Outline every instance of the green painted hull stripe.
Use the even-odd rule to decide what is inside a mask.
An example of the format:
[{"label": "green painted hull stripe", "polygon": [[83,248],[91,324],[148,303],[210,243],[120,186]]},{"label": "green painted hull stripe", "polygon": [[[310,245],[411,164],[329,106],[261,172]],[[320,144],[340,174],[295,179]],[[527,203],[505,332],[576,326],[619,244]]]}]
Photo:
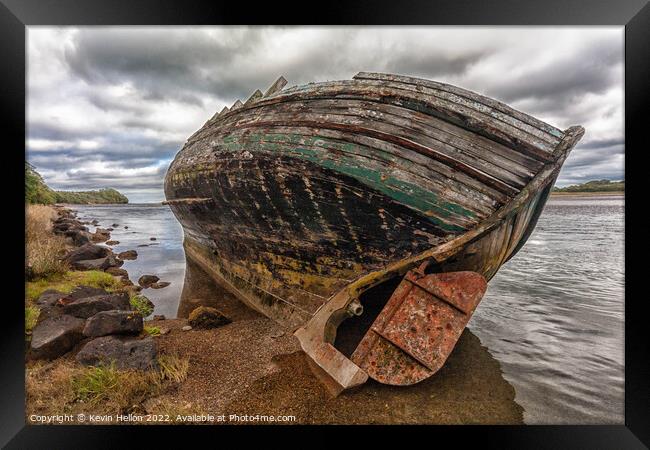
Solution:
[{"label": "green painted hull stripe", "polygon": [[[328,147],[344,151],[353,152],[356,145],[351,143],[342,144],[320,136],[308,137],[292,134],[278,134],[252,133],[245,136],[226,136],[219,148],[233,152],[247,150],[251,151],[258,150],[274,153],[280,153],[312,162],[321,166],[352,177],[364,184],[421,213],[430,221],[447,231],[454,232],[464,232],[465,228],[445,222],[441,219],[455,214],[474,219],[475,213],[453,203],[441,202],[436,194],[411,183],[405,182],[388,175],[382,176],[381,172],[361,166],[354,157],[338,155],[335,160],[326,153],[301,146],[321,146],[326,142]],[[426,214],[429,210],[433,212],[433,216]],[[287,142],[295,147],[287,147]],[[391,160],[398,161],[394,155]]]}]

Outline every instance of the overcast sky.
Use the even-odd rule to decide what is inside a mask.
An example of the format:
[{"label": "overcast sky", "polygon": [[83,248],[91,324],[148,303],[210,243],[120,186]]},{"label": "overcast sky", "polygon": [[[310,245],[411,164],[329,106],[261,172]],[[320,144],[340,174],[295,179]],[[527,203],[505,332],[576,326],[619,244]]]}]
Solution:
[{"label": "overcast sky", "polygon": [[541,28],[485,27],[299,27],[266,28],[254,27],[115,27],[57,28],[29,27],[28,34],[27,157],[51,187],[64,190],[82,190],[113,187],[126,194],[131,202],[163,201],[162,183],[167,167],[186,139],[217,111],[239,99],[245,100],[257,88],[263,91],[281,74],[292,84],[350,78],[359,71],[388,72],[422,77],[454,84],[500,100],[560,128],[581,124],[587,129],[585,136],[566,162],[557,184],[564,185],[604,178],[622,180],[624,144],[623,119],[623,27],[545,27]]}]

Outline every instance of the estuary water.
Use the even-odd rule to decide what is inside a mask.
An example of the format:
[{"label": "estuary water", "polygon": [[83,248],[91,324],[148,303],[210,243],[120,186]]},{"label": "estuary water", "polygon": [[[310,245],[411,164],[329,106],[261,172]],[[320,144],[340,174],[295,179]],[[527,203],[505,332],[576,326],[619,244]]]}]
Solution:
[{"label": "estuary water", "polygon": [[[488,291],[468,326],[500,363],[504,378],[516,389],[515,401],[524,408],[524,421],[529,424],[622,424],[624,419],[624,200],[622,196],[573,197],[551,197],[528,243],[499,272],[489,283]],[[148,289],[143,292],[155,303],[155,312],[171,318],[176,316],[184,278],[185,260],[182,246],[183,232],[167,205],[125,205],[73,206],[81,220],[97,219],[103,229],[116,224],[110,238],[121,242],[113,248],[116,253],[131,249],[138,251],[138,260],[125,262],[124,266],[134,283],[142,274],[155,274],[172,285],[158,290]]]}]

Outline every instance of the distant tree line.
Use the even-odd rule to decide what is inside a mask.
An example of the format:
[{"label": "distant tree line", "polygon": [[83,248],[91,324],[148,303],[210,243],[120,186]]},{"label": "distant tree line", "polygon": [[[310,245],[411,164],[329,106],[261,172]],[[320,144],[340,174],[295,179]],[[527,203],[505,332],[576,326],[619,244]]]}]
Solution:
[{"label": "distant tree line", "polygon": [[569,186],[562,188],[554,187],[552,192],[620,192],[624,191],[624,180],[620,181],[612,181],[604,179],[605,180],[594,180],[581,184]]},{"label": "distant tree line", "polygon": [[128,203],[128,198],[115,189],[110,188],[88,191],[56,191],[47,186],[42,177],[34,168],[32,165],[27,162],[25,164],[25,199],[26,203],[35,204],[45,204],[47,205],[57,203],[80,204]]}]

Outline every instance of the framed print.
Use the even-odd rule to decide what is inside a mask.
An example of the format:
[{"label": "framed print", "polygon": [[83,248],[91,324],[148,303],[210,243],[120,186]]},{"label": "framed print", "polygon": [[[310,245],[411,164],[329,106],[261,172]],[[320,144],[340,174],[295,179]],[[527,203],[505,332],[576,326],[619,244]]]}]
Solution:
[{"label": "framed print", "polygon": [[643,333],[645,313],[630,287],[638,282],[630,256],[639,251],[633,228],[643,220],[633,205],[642,162],[627,164],[643,154],[642,119],[647,102],[649,5],[642,1],[608,2],[492,3],[416,2],[407,6],[382,2],[330,5],[317,16],[286,15],[301,8],[194,2],[2,2],[3,100],[10,171],[24,148],[24,195],[17,193],[15,177],[6,177],[13,218],[6,217],[7,234],[25,233],[25,242],[14,245],[25,267],[7,264],[7,280],[18,292],[5,302],[8,320],[3,347],[3,446],[21,448],[129,445],[129,433],[166,439],[179,424],[199,435],[242,430],[305,430],[305,425],[416,426],[422,437],[466,435],[496,448],[643,448],[648,445],[648,342]]}]

